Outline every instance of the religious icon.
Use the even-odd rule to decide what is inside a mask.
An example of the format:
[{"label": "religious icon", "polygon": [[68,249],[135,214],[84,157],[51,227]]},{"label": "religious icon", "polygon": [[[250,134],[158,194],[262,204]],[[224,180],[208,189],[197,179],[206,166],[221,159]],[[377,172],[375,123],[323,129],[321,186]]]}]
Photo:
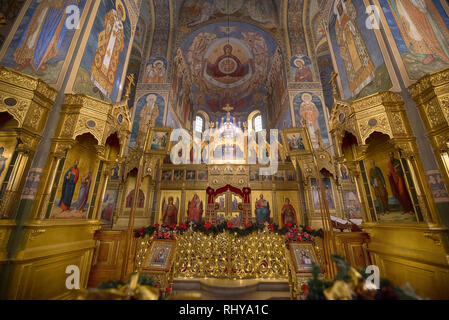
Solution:
[{"label": "religious icon", "polygon": [[106,15],[104,21],[104,30],[99,34],[97,48],[91,68],[91,76],[95,85],[105,96],[109,97],[112,93],[114,85],[115,77],[119,63],[119,57],[125,46],[125,40],[124,27],[123,22],[127,19],[126,10],[121,0],[116,0],[116,8],[109,11]]},{"label": "religious icon", "polygon": [[400,202],[404,214],[410,214],[414,215],[414,211],[412,202],[408,191],[407,186],[405,179],[405,175],[402,166],[401,161],[395,158],[394,152],[390,152],[390,160],[388,164],[389,172],[388,174],[389,180],[394,197]]},{"label": "religious icon", "polygon": [[113,170],[113,174],[111,178],[113,180],[118,180],[119,178],[119,173],[120,167],[117,165],[116,165]]},{"label": "religious icon", "polygon": [[168,133],[166,132],[154,132],[153,137],[152,135],[151,150],[165,150],[167,146],[168,140]]},{"label": "religious icon", "polygon": [[172,171],[170,170],[164,170],[162,173],[162,181],[170,181],[172,178]]},{"label": "religious icon", "polygon": [[299,133],[294,134],[292,133],[293,134],[288,134],[286,135],[288,142],[288,144],[290,151],[298,151],[305,150],[305,147],[302,135]]},{"label": "religious icon", "polygon": [[392,8],[392,12],[400,32],[405,43],[411,54],[421,60],[423,65],[429,65],[437,58],[441,59],[445,64],[449,64],[449,31],[434,2],[430,0],[388,0]]},{"label": "religious icon", "polygon": [[101,214],[101,219],[108,222],[112,221],[113,214],[117,197],[118,191],[116,190],[111,190],[107,191],[104,199],[103,202]]},{"label": "religious icon", "polygon": [[426,172],[430,188],[432,192],[434,198],[437,203],[440,202],[448,202],[449,200],[449,195],[441,174],[438,170],[432,170]]},{"label": "religious icon", "polygon": [[370,184],[374,191],[375,196],[379,204],[380,208],[379,213],[390,213],[390,210],[388,200],[388,194],[386,186],[386,181],[383,174],[381,169],[377,166],[373,159],[371,162],[371,168],[369,171],[369,178]]},{"label": "religious icon", "polygon": [[6,162],[8,159],[3,155],[5,150],[5,148],[4,147],[0,147],[0,176],[1,176],[6,167]]},{"label": "religious icon", "polygon": [[293,61],[294,68],[296,69],[295,76],[295,82],[313,82],[313,74],[310,67],[310,62],[308,58],[306,57],[295,57]]},{"label": "religious icon", "polygon": [[146,98],[146,103],[142,108],[140,112],[140,117],[138,131],[136,141],[136,146],[142,147],[145,141],[146,135],[148,130],[150,126],[154,126],[157,118],[159,117],[159,108],[157,104],[156,105],[157,97],[155,94],[149,94]]},{"label": "religious icon", "polygon": [[[135,189],[131,190],[126,198],[126,208],[132,208],[134,199]],[[137,208],[141,208],[140,209],[144,208],[145,204],[145,195],[143,191],[141,190],[139,190],[139,195],[137,204]]]},{"label": "religious icon", "polygon": [[318,141],[318,138],[316,134],[320,129],[319,121],[318,120],[320,116],[320,112],[317,107],[313,101],[313,97],[310,93],[305,93],[301,96],[303,102],[301,103],[299,111],[300,113],[301,119],[305,119],[307,128],[309,131],[310,137],[315,146]]},{"label": "religious icon", "polygon": [[318,263],[317,257],[314,250],[313,243],[309,242],[304,242],[300,243],[298,242],[296,243],[290,243],[289,246],[290,252],[294,263],[295,269],[297,273],[312,273],[312,267],[313,263]]},{"label": "religious icon", "polygon": [[233,169],[230,167],[226,167],[223,172],[225,173],[223,174],[232,174],[233,173]]},{"label": "religious icon", "polygon": [[169,225],[173,225],[178,223],[179,198],[178,197],[175,204],[174,201],[174,197],[170,196],[167,203],[165,197],[163,200],[162,207],[163,215],[162,220],[163,224]]},{"label": "religious icon", "polygon": [[218,200],[218,208],[217,210],[221,211],[225,211],[225,198],[224,196],[220,196],[217,200]]},{"label": "religious icon", "polygon": [[323,178],[322,181],[323,187],[324,187],[326,199],[329,210],[335,210],[335,204],[333,196],[332,184],[330,179],[328,178]]},{"label": "religious icon", "polygon": [[195,194],[193,198],[188,204],[188,221],[190,222],[194,222],[199,223],[202,221],[203,209],[203,203],[197,194]]},{"label": "religious icon", "polygon": [[89,169],[87,174],[82,180],[81,185],[76,206],[76,210],[83,211],[85,211],[91,185],[92,179],[92,174],[89,167]]},{"label": "religious icon", "polygon": [[250,63],[242,64],[239,58],[232,54],[233,48],[231,44],[226,44],[223,48],[224,54],[217,58],[215,64],[207,63],[206,70],[207,74],[213,78],[222,78],[227,77],[238,78],[243,77],[249,73],[251,69]]},{"label": "religious icon", "polygon": [[175,181],[179,181],[184,179],[184,171],[182,170],[175,170],[174,173],[174,179]]},{"label": "religious icon", "polygon": [[250,181],[259,181],[259,170],[255,169],[250,169]]},{"label": "religious icon", "polygon": [[76,160],[73,166],[69,168],[65,174],[62,188],[62,192],[60,201],[59,206],[63,211],[69,211],[71,207],[76,185],[79,179],[79,171],[78,167],[80,161]]},{"label": "religious icon", "polygon": [[[66,30],[65,23],[67,15],[67,7],[73,4],[73,0],[54,1],[56,0],[42,0],[34,12],[23,40],[21,47],[17,48],[14,54],[14,59],[17,64],[16,70],[21,70],[30,65],[35,71],[47,69],[47,62],[58,55],[60,46]],[[79,0],[75,2],[78,4]]]},{"label": "religious icon", "polygon": [[159,58],[154,58],[156,59],[151,59],[147,67],[146,74],[145,83],[154,84],[159,84],[164,82],[165,78],[166,68],[166,62]]},{"label": "religious icon", "polygon": [[375,66],[364,40],[357,26],[357,11],[352,0],[346,0],[343,6],[343,0],[337,5],[338,13],[336,27],[337,43],[340,48],[340,55],[344,62],[345,68],[350,90],[353,95],[359,94],[362,89],[373,80],[375,76],[374,72]]},{"label": "religious icon", "polygon": [[206,170],[201,170],[199,171],[198,172],[198,180],[201,181],[208,181],[208,171]]},{"label": "religious icon", "polygon": [[296,226],[297,222],[296,212],[294,208],[290,203],[290,199],[289,198],[285,198],[284,204],[281,210],[282,226],[284,226],[290,223]]},{"label": "religious icon", "polygon": [[262,224],[266,222],[270,222],[270,206],[268,201],[264,199],[264,197],[262,193],[259,198],[260,199],[256,200],[255,207],[255,214],[257,223],[258,223]]},{"label": "religious icon", "polygon": [[343,201],[344,207],[346,215],[349,219],[360,219],[361,217],[361,211],[359,202],[356,191],[348,190],[344,190],[342,191]]},{"label": "religious icon", "polygon": [[171,266],[176,246],[176,240],[165,240],[157,239],[159,240],[154,240],[150,248],[147,252],[145,258],[142,269],[144,271],[168,271]]},{"label": "religious icon", "polygon": [[186,175],[186,180],[189,181],[194,181],[195,179],[196,172],[193,170],[194,171],[190,170],[187,170]]},{"label": "religious icon", "polygon": [[343,180],[348,180],[349,178],[347,168],[343,165],[340,166],[341,178]]}]

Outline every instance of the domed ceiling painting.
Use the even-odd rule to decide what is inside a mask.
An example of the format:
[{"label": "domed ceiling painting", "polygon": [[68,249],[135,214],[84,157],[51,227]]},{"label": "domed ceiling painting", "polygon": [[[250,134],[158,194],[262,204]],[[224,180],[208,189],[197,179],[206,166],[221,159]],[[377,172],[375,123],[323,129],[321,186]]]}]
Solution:
[{"label": "domed ceiling painting", "polygon": [[266,32],[252,25],[239,22],[220,22],[205,26],[190,34],[184,41],[182,47],[190,72],[193,85],[192,91],[193,103],[196,109],[201,108],[206,109],[214,113],[222,113],[222,108],[228,104],[232,106],[236,115],[250,111],[256,108],[262,109],[266,108],[267,100],[267,89],[265,85],[270,64],[270,60],[278,46],[275,40]]}]

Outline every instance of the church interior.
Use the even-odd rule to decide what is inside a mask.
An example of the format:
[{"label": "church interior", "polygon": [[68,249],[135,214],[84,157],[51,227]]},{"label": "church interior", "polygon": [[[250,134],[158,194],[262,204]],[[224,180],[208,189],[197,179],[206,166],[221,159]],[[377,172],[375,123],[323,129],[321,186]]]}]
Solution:
[{"label": "church interior", "polygon": [[[394,298],[449,299],[449,3],[444,0],[21,0],[0,2],[0,300],[57,300],[138,298],[142,299],[247,300],[375,299],[381,295],[387,279]],[[345,267],[351,280],[337,280]],[[318,281],[329,284],[324,291],[312,286]]]}]

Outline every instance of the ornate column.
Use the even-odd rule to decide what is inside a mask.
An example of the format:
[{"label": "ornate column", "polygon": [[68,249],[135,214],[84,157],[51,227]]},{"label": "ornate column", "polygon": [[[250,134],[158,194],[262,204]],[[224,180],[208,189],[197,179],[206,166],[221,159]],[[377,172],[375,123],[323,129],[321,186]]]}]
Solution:
[{"label": "ornate column", "polygon": [[2,199],[0,199],[0,218],[6,218],[13,219],[12,212],[14,212],[13,206],[17,204],[20,199],[20,192],[24,183],[25,174],[28,170],[30,164],[29,161],[30,157],[35,153],[24,145],[22,144],[16,148],[17,157],[7,185],[3,195]]}]

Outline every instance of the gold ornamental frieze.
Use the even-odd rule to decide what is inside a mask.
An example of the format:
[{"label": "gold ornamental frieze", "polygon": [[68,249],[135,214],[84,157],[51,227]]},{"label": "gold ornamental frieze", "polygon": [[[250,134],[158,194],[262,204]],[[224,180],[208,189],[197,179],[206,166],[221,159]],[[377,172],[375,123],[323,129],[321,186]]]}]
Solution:
[{"label": "gold ornamental frieze", "polygon": [[24,128],[31,133],[39,136],[45,125],[49,111],[52,107],[57,94],[57,91],[49,86],[44,82],[40,80],[21,73],[17,72],[5,67],[0,67],[0,112],[5,112],[11,115],[17,122],[17,129]]},{"label": "gold ornamental frieze", "polygon": [[336,107],[332,111],[330,119],[331,132],[340,143],[346,132],[353,134],[360,145],[366,144],[366,140],[375,132],[377,132],[388,135],[391,139],[410,139],[413,135],[405,114],[404,103],[399,95],[389,91],[385,91],[355,101],[351,103],[336,101]]},{"label": "gold ornamental frieze", "polygon": [[69,140],[74,140],[79,136],[89,133],[96,139],[99,146],[105,146],[107,138],[116,132],[120,142],[123,146],[127,138],[131,133],[131,116],[129,112],[128,107],[124,101],[116,105],[83,95],[68,94],[65,98],[57,137],[58,141]]}]

